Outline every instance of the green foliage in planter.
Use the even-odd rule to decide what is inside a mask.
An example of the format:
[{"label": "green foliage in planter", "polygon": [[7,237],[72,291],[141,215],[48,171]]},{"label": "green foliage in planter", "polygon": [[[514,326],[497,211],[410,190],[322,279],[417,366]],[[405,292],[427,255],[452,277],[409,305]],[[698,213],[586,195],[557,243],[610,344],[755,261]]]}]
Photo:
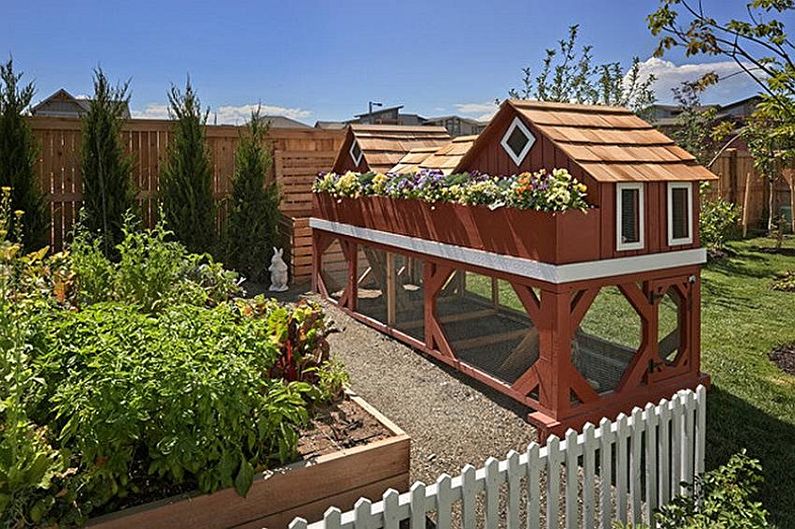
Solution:
[{"label": "green foliage in planter", "polygon": [[78,230],[71,248],[71,258],[75,275],[74,302],[79,306],[98,302],[115,300],[136,305],[144,312],[157,312],[169,305],[184,303],[199,305],[216,305],[241,293],[237,274],[226,270],[209,255],[191,254],[181,243],[169,240],[172,233],[159,224],[152,229],[140,229],[133,217],[128,216],[123,227],[123,240],[116,246],[117,262],[109,260],[102,252],[99,239],[93,237],[84,230]]},{"label": "green foliage in planter", "polygon": [[37,249],[48,244],[48,214],[43,194],[40,189],[35,168],[38,151],[38,146],[32,131],[23,114],[28,107],[35,92],[33,83],[19,87],[22,74],[16,74],[13,69],[13,62],[10,58],[7,63],[0,66],[0,187],[12,187],[12,209],[25,212],[21,220],[23,241],[26,248]]},{"label": "green foliage in planter", "polygon": [[53,404],[53,423],[60,432],[59,441],[72,450],[79,475],[70,486],[77,501],[87,509],[139,491],[147,480],[163,483],[188,484],[206,493],[233,485],[243,496],[251,485],[255,469],[274,460],[284,462],[293,457],[297,439],[297,427],[308,419],[304,396],[310,389],[309,385],[264,377],[279,355],[264,320],[244,316],[232,305],[226,304],[209,309],[187,305],[172,306],[157,316],[142,314],[129,304],[99,303],[81,311],[59,312],[47,323],[46,352],[39,358],[43,377],[52,392],[48,400]]},{"label": "green foliage in planter", "polygon": [[83,181],[83,195],[82,222],[89,231],[100,235],[100,248],[107,257],[113,255],[115,246],[123,237],[123,224],[126,213],[135,207],[132,173],[133,165],[132,159],[125,153],[121,135],[125,110],[129,101],[128,84],[112,86],[102,69],[96,69],[94,81],[94,94],[88,111],[82,118],[81,168]]},{"label": "green foliage in planter", "polygon": [[225,263],[251,280],[261,281],[266,278],[272,247],[279,246],[278,221],[280,196],[276,182],[266,182],[272,163],[270,146],[263,144],[267,136],[269,126],[261,121],[259,110],[252,113],[246,134],[241,136],[239,145],[236,152],[235,173],[232,184],[233,188],[225,241]]},{"label": "green foliage in planter", "polygon": [[175,237],[193,253],[205,253],[215,251],[216,237],[212,167],[206,145],[205,128],[209,109],[203,111],[197,95],[188,80],[184,93],[173,85],[169,94],[171,118],[175,120],[168,147],[168,160],[160,175],[160,190],[164,217],[167,225],[174,233]]},{"label": "green foliage in planter", "polygon": [[704,198],[701,203],[700,218],[699,223],[701,244],[708,248],[716,250],[721,250],[725,247],[725,243],[729,240],[736,234],[739,217],[739,213],[735,205],[721,198]]}]

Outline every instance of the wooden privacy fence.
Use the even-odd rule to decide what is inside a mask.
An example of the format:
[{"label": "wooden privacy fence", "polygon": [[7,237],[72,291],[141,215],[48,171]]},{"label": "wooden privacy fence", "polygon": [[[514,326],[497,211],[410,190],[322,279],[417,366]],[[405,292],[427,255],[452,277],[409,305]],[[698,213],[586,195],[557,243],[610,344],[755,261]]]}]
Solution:
[{"label": "wooden privacy fence", "polygon": [[[50,236],[53,251],[61,251],[76,222],[83,195],[82,176],[80,170],[81,120],[73,118],[29,117],[29,121],[42,149],[36,164],[41,186],[47,197],[52,222]],[[272,143],[274,154],[273,178],[280,184],[283,196],[280,209],[287,217],[307,217],[311,211],[311,182],[317,173],[330,167],[342,140],[342,132],[309,128],[303,129],[271,129],[267,141]],[[125,150],[133,159],[133,181],[137,199],[145,223],[150,226],[156,221],[159,174],[165,162],[173,122],[169,120],[132,119],[126,122],[122,132],[122,138]],[[235,166],[235,152],[242,127],[224,125],[216,126],[211,125],[206,128],[207,147],[213,168],[213,190],[218,210],[218,228],[222,227],[227,213]]]},{"label": "wooden privacy fence", "polygon": [[[727,149],[718,158],[709,169],[720,177],[718,181],[713,182],[708,195],[720,197],[736,205],[739,210],[746,209],[742,218],[746,218],[750,229],[766,229],[769,192],[768,182],[757,173],[753,166],[753,158],[748,151],[735,149]],[[779,214],[782,207],[787,207],[793,204],[792,193],[785,174],[783,178],[776,179],[774,191],[774,213]]]},{"label": "wooden privacy fence", "polygon": [[[681,482],[691,483],[704,469],[706,416],[706,389],[700,385],[695,392],[686,390],[656,405],[649,403],[645,409],[636,408],[629,417],[621,414],[614,423],[604,418],[598,427],[587,423],[581,434],[570,429],[563,440],[551,435],[545,447],[532,442],[525,453],[509,452],[504,460],[489,458],[479,470],[467,464],[459,476],[441,475],[434,484],[415,483],[407,493],[388,490],[381,500],[374,503],[365,498],[359,499],[352,511],[342,512],[336,508],[329,508],[321,521],[310,524],[298,517],[290,525],[290,529],[398,529],[407,520],[412,529],[426,529],[426,515],[431,514],[438,529],[450,529],[454,512],[460,512],[462,529],[507,527],[507,529],[540,528],[543,516],[547,528],[593,528],[610,529],[614,521],[653,524],[653,511],[676,496],[687,492]],[[482,509],[476,508],[480,496],[484,496]],[[597,475],[601,486],[596,487]]]}]

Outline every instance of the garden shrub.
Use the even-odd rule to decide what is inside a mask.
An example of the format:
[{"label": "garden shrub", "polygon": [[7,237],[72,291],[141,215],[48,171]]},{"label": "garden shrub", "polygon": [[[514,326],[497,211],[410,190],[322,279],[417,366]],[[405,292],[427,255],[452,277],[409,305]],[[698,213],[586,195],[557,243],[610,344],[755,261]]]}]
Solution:
[{"label": "garden shrub", "polygon": [[338,395],[346,376],[339,365],[328,361],[328,325],[319,305],[305,301],[288,308],[266,298],[230,299],[237,288],[236,276],[205,256],[190,254],[161,227],[137,232],[129,219],[117,248],[118,262],[106,258],[98,241],[79,231],[71,252],[47,256],[45,251],[23,254],[19,243],[8,241],[10,190],[4,190],[0,198],[0,370],[4,383],[0,387],[0,524],[5,527],[46,526],[70,527],[84,523],[87,518],[194,489],[207,493],[228,486],[245,496],[257,471],[294,459],[299,432],[317,405]]},{"label": "garden shrub", "polygon": [[270,145],[263,145],[268,133],[268,125],[261,120],[258,110],[252,113],[246,134],[242,135],[236,153],[235,172],[232,184],[232,193],[225,238],[225,263],[251,280],[260,281],[266,279],[272,248],[280,245],[278,228],[280,195],[276,183],[266,181],[272,165]]},{"label": "garden shrub", "polygon": [[739,218],[739,212],[735,205],[721,198],[710,198],[702,197],[699,226],[701,244],[711,250],[723,250],[726,242],[736,235]]},{"label": "garden shrub", "polygon": [[39,147],[28,122],[23,113],[29,106],[35,92],[33,83],[18,87],[22,74],[14,73],[13,62],[10,58],[7,63],[0,66],[0,186],[12,188],[12,209],[24,212],[21,222],[22,227],[23,243],[26,248],[35,250],[48,244],[48,212],[35,167]]},{"label": "garden shrub", "polygon": [[124,111],[129,100],[128,85],[111,86],[110,81],[100,68],[95,71],[94,84],[94,94],[88,111],[82,118],[81,170],[83,182],[83,204],[81,212],[81,222],[89,231],[100,235],[99,247],[106,256],[112,256],[116,245],[121,240],[125,214],[136,206],[132,178],[133,160],[125,152],[121,136],[121,130],[124,123]]},{"label": "garden shrub", "polygon": [[160,192],[164,218],[169,229],[173,231],[176,239],[186,246],[191,253],[207,253],[216,250],[216,232],[212,167],[207,148],[205,127],[209,110],[202,110],[201,103],[188,80],[184,93],[173,85],[169,94],[170,116],[175,119],[168,147],[168,159],[160,175]]}]

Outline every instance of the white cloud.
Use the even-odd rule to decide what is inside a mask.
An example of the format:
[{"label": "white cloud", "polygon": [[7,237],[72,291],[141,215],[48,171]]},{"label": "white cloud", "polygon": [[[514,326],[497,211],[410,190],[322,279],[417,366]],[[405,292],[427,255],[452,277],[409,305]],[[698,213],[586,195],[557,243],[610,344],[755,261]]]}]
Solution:
[{"label": "white cloud", "polygon": [[[257,103],[237,106],[229,105],[223,105],[210,110],[209,122],[220,124],[243,124],[249,120],[252,112],[258,107]],[[268,105],[261,105],[261,115],[275,115],[298,119],[306,118],[312,115],[311,111],[305,109]],[[156,119],[169,119],[168,104],[150,103],[142,110],[132,110],[131,113],[133,118]]]},{"label": "white cloud", "polygon": [[650,58],[640,64],[640,74],[644,77],[650,74],[655,76],[654,90],[660,103],[669,103],[673,101],[672,89],[680,86],[682,82],[695,80],[710,72],[715,72],[721,80],[718,84],[708,89],[704,95],[705,102],[716,103],[727,103],[756,93],[758,89],[755,83],[747,74],[743,73],[741,67],[733,61],[727,61],[697,64],[693,63],[677,65],[670,61],[654,57]]},{"label": "white cloud", "polygon": [[471,118],[481,121],[487,121],[491,119],[498,109],[498,106],[493,102],[485,102],[483,103],[459,103],[454,105],[458,113]]}]

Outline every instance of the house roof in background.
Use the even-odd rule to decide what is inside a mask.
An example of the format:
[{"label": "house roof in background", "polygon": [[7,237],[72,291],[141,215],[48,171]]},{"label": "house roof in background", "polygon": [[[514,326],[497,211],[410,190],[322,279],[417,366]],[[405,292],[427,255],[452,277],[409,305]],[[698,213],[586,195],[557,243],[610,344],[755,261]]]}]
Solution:
[{"label": "house roof in background", "polygon": [[275,115],[264,115],[260,117],[260,121],[265,122],[272,128],[312,128],[311,126],[291,118],[285,116]]},{"label": "house roof in background", "polygon": [[[65,101],[79,106],[78,115],[89,111],[92,99],[86,98],[79,98],[75,97],[66,90],[61,88],[32,107],[31,108],[31,114],[35,114],[55,116],[61,115],[70,116],[76,114],[71,112],[64,112],[52,110],[47,110],[46,106],[55,101]],[[123,117],[130,118],[129,103],[125,101],[124,104]]]},{"label": "house roof in background", "polygon": [[428,123],[436,123],[443,122],[449,119],[453,119],[457,118],[463,122],[479,126],[485,125],[487,122],[480,121],[475,119],[456,115],[446,115],[444,116],[439,116],[427,118],[424,120]]},{"label": "house roof in background", "polygon": [[315,128],[335,130],[339,130],[343,129],[348,125],[344,122],[340,121],[316,121],[314,126]]},{"label": "house roof in background", "polygon": [[359,114],[353,115],[357,118],[367,117],[367,116],[380,114],[402,109],[405,105],[398,105],[396,106],[387,107],[381,108],[376,108],[371,112],[367,112]]},{"label": "house roof in background", "polygon": [[[509,100],[503,103],[498,113],[516,112],[548,138],[565,154],[599,182],[634,181],[687,181],[710,180],[717,178],[714,174],[698,164],[690,153],[679,147],[669,138],[626,108],[605,106],[514,100]],[[480,146],[492,141],[495,134],[503,132],[496,130],[498,121],[495,116],[461,162],[474,154]]]},{"label": "house roof in background", "polygon": [[[371,171],[386,172],[393,168],[410,150],[418,148],[437,148],[449,142],[450,137],[445,127],[426,126],[379,125],[361,124],[350,124],[348,130],[348,134],[352,134],[363,154],[363,157]],[[347,149],[342,148],[338,154],[334,164],[335,168],[341,156],[348,156]]]}]

